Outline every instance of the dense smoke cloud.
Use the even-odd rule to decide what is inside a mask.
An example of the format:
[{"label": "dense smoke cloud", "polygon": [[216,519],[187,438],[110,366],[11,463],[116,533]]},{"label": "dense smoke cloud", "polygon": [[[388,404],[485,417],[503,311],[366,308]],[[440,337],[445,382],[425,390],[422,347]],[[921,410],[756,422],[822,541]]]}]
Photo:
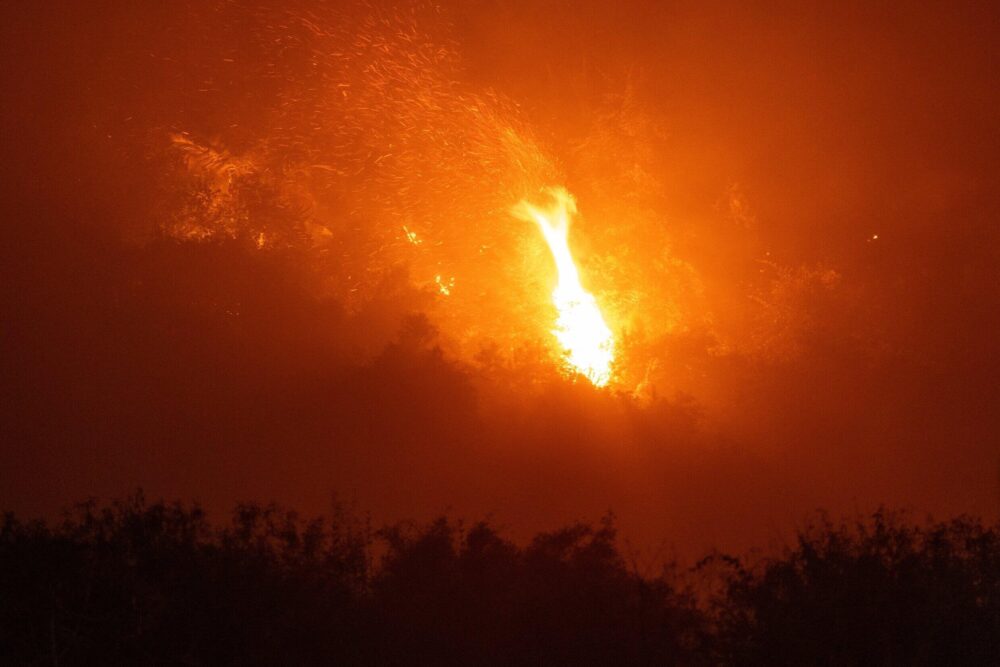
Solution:
[{"label": "dense smoke cloud", "polygon": [[[385,519],[448,512],[493,517],[523,534],[614,509],[626,535],[652,550],[664,539],[685,551],[779,539],[791,522],[818,506],[847,510],[889,502],[940,514],[996,511],[997,229],[1000,144],[992,117],[998,91],[988,7],[881,10],[798,6],[775,12],[682,6],[605,8],[602,3],[356,4],[301,3],[111,4],[101,10],[69,4],[4,9],[5,72],[2,285],[3,442],[0,505],[44,513],[83,495],[119,495],[140,484],[157,494],[191,496],[221,508],[238,498],[269,498],[320,510],[334,492]],[[551,185],[566,185],[582,212],[572,231],[583,274],[619,336],[619,379],[608,392],[563,377],[548,335],[552,268],[535,229],[510,215],[511,206]]]}]

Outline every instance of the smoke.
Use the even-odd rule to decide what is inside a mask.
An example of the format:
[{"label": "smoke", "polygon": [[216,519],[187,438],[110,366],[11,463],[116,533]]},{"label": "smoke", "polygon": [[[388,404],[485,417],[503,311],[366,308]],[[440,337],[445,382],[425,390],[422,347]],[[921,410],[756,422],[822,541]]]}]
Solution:
[{"label": "smoke", "polygon": [[[320,508],[334,489],[385,519],[443,512],[493,516],[522,534],[615,509],[626,535],[649,547],[664,538],[686,550],[761,543],[819,505],[835,510],[885,502],[941,513],[995,511],[996,258],[998,149],[986,110],[999,88],[977,55],[991,43],[971,10],[902,12],[891,35],[864,8],[765,15],[684,6],[616,11],[602,5],[365,3],[338,6],[299,3],[184,3],[145,8],[113,3],[102,14],[75,4],[5,10],[6,89],[3,274],[3,440],[0,503],[26,512],[45,511],[87,494],[119,495],[140,483],[157,495],[194,496],[217,508],[249,496]],[[554,184],[568,187],[580,204],[571,239],[584,281],[615,331],[620,364],[616,386],[604,392],[562,376],[550,340],[553,268],[535,228],[509,215],[510,206]],[[923,53],[927,29],[952,48],[936,55]]]},{"label": "smoke", "polygon": [[[167,173],[165,187],[182,202],[168,207],[162,226],[169,235],[185,239],[244,238],[262,248],[279,244],[305,244],[324,267],[331,295],[358,308],[375,296],[382,279],[403,264],[415,286],[449,297],[435,315],[453,345],[469,356],[494,339],[523,342],[534,334],[543,299],[528,281],[532,267],[524,258],[535,254],[533,265],[541,264],[532,230],[509,217],[511,203],[562,178],[532,136],[512,103],[498,94],[462,83],[462,64],[446,17],[438,6],[417,4],[390,7],[368,6],[250,12],[255,24],[251,34],[268,46],[266,76],[277,81],[264,119],[236,156],[224,136],[208,141],[187,133],[173,136],[172,148],[183,157],[180,173]],[[225,59],[238,66],[239,56]]]}]

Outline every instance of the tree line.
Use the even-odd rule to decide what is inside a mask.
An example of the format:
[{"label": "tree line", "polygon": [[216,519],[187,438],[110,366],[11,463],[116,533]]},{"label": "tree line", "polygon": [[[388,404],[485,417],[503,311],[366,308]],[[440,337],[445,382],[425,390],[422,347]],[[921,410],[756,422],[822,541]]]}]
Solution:
[{"label": "tree line", "polygon": [[0,663],[15,665],[328,665],[897,665],[996,664],[1000,656],[1000,531],[973,518],[918,524],[902,514],[883,510],[858,520],[835,522],[821,516],[779,554],[751,559],[712,553],[688,570],[669,566],[655,574],[644,573],[622,552],[612,516],[592,525],[581,523],[538,535],[524,545],[513,543],[487,522],[467,524],[445,518],[421,525],[404,523],[376,530],[364,518],[340,509],[327,518],[307,519],[274,505],[239,504],[228,523],[215,526],[198,505],[147,501],[141,492],[110,504],[82,503],[56,522],[24,521],[9,513],[0,521]]}]

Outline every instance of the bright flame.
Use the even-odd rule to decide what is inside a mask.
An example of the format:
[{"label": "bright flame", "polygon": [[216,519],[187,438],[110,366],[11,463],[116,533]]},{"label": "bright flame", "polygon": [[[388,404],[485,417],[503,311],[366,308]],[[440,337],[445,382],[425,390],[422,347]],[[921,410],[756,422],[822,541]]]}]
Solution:
[{"label": "bright flame", "polygon": [[558,315],[555,328],[552,332],[564,349],[567,362],[577,372],[584,375],[597,387],[607,385],[611,375],[611,366],[614,356],[614,338],[601,313],[593,296],[581,286],[577,269],[568,245],[568,234],[571,216],[576,213],[575,200],[563,187],[548,189],[555,202],[543,210],[524,200],[514,208],[513,213],[519,218],[536,222],[546,241],[557,266],[558,282],[552,296]]}]

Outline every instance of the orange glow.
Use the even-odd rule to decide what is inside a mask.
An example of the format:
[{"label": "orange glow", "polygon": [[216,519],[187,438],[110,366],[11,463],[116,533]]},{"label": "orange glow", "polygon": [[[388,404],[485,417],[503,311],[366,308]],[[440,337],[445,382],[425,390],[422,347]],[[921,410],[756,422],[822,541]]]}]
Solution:
[{"label": "orange glow", "polygon": [[512,210],[515,217],[536,222],[556,263],[559,279],[551,297],[558,312],[556,325],[552,332],[562,346],[568,365],[576,372],[585,376],[597,387],[605,386],[611,378],[611,368],[614,357],[614,338],[593,296],[581,286],[577,269],[568,245],[568,234],[571,217],[576,211],[575,200],[563,187],[547,189],[554,201],[548,208],[539,208],[526,201],[521,202]]}]

